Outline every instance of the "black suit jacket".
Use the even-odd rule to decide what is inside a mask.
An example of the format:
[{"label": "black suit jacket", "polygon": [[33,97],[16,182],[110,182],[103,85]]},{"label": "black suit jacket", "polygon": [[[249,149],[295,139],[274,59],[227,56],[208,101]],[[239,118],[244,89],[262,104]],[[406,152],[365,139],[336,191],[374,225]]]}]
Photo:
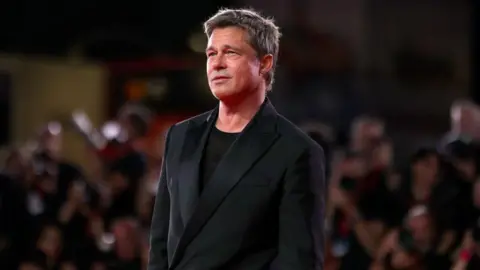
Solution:
[{"label": "black suit jacket", "polygon": [[198,190],[200,166],[208,134],[216,122],[218,107],[212,111],[174,125],[168,131],[159,187],[154,208],[151,229],[151,246],[148,270],[164,270],[168,269],[187,270],[239,269],[252,270],[271,269],[286,270],[323,269],[325,192],[324,157],[322,148],[277,112],[267,99],[256,115],[226,153],[200,195]]}]

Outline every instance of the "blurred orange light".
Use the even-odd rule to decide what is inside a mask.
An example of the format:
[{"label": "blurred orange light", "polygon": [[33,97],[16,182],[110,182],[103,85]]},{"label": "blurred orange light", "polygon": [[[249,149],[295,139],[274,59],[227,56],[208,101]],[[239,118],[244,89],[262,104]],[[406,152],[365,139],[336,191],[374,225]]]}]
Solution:
[{"label": "blurred orange light", "polygon": [[125,88],[126,95],[128,100],[132,100],[137,101],[141,99],[147,95],[148,91],[146,82],[142,80],[131,80],[126,83]]}]

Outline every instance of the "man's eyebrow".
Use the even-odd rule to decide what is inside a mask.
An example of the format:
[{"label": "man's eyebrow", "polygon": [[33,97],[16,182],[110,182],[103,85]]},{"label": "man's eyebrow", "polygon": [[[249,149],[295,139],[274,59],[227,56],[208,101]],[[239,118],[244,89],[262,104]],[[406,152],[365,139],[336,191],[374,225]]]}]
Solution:
[{"label": "man's eyebrow", "polygon": [[[232,49],[238,51],[242,50],[238,47],[237,47],[230,45],[226,45],[221,48],[223,49]],[[212,46],[208,46],[210,47],[207,47],[205,51],[207,52],[213,50],[214,50],[216,49]]]}]

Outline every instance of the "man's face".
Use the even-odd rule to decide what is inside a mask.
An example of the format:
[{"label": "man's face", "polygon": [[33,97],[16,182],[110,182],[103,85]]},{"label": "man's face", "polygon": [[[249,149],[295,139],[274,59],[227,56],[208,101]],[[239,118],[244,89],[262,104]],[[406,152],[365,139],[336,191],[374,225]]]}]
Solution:
[{"label": "man's face", "polygon": [[255,50],[249,45],[247,32],[242,29],[237,27],[227,27],[223,28],[218,28],[213,31],[209,39],[206,52],[207,58],[207,75],[210,88],[214,96],[220,100],[231,99],[258,88],[262,81],[262,76],[260,72],[261,62],[257,57]]}]

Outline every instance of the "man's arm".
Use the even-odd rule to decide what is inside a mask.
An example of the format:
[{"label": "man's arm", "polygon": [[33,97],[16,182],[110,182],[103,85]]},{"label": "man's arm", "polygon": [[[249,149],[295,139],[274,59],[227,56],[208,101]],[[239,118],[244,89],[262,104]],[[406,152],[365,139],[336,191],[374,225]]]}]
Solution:
[{"label": "man's arm", "polygon": [[150,232],[150,247],[148,265],[148,270],[168,270],[168,261],[167,244],[169,228],[170,212],[170,196],[167,183],[166,165],[167,153],[169,144],[169,140],[172,127],[167,132],[161,171],[158,190],[157,193],[154,206]]},{"label": "man's arm", "polygon": [[300,155],[291,167],[287,169],[283,190],[283,195],[279,209],[279,252],[272,265],[272,270],[319,270],[323,269],[324,257],[324,223],[325,201],[325,164],[323,151],[320,146],[307,149]]}]

